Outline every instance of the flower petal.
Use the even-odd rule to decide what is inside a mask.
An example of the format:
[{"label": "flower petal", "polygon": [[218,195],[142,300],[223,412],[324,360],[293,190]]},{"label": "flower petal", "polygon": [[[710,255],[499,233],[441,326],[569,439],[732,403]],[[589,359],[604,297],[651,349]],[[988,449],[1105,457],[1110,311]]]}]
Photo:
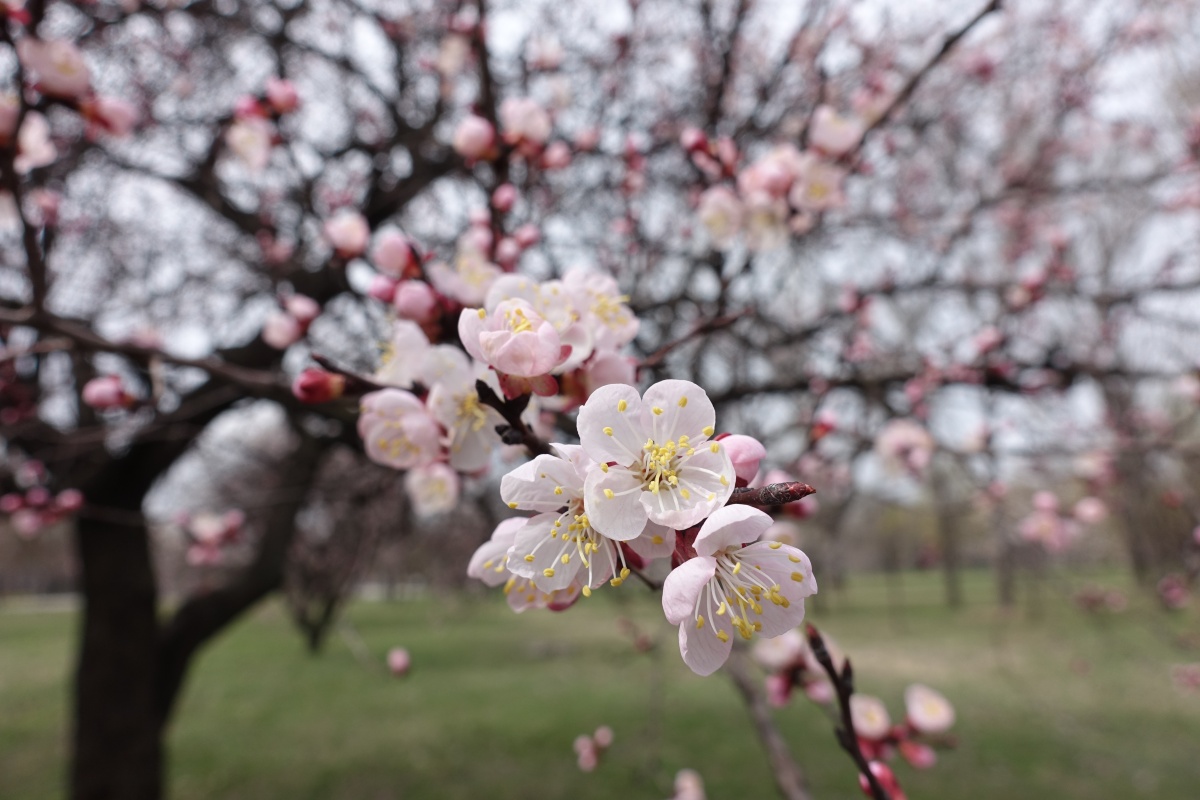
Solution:
[{"label": "flower petal", "polygon": [[645,530],[647,522],[646,511],[639,499],[642,494],[640,476],[620,467],[610,467],[607,472],[595,467],[588,475],[584,487],[584,498],[585,510],[592,527],[603,536],[619,541],[627,541],[640,535]]},{"label": "flower petal", "polygon": [[[728,620],[728,614],[706,621],[703,627],[699,628],[689,619],[679,624],[679,641],[681,654],[686,665],[699,675],[704,676],[711,675],[725,663],[731,651],[734,632]],[[717,635],[718,630],[725,633],[724,640]]]},{"label": "flower petal", "polygon": [[545,512],[558,510],[584,493],[577,471],[572,463],[551,455],[539,455],[533,460],[516,468],[503,477],[501,483],[501,497],[510,508]]},{"label": "flower petal", "polygon": [[[530,579],[539,590],[547,593],[566,588],[574,579],[582,563],[573,544],[567,540],[565,526],[556,529],[554,524],[561,516],[554,513],[544,513],[531,518],[526,526],[519,531],[509,554],[508,568],[514,574]],[[561,560],[565,554],[569,560],[565,563]]]},{"label": "flower petal", "polygon": [[687,435],[694,445],[703,442],[712,436],[715,423],[715,411],[711,401],[701,387],[689,381],[679,380],[665,380],[650,386],[643,398],[644,407],[650,412],[651,428],[651,437],[658,443],[679,439],[680,435]]},{"label": "flower petal", "polygon": [[669,573],[663,585],[662,594],[662,605],[667,621],[673,624],[688,623],[693,624],[696,602],[707,583],[713,578],[716,568],[716,560],[708,557],[698,557],[687,561]]},{"label": "flower petal", "polygon": [[646,562],[670,556],[674,551],[676,543],[676,530],[650,522],[640,536],[626,542],[630,548]]},{"label": "flower petal", "polygon": [[769,514],[749,505],[738,504],[719,508],[704,522],[696,538],[694,546],[699,555],[711,555],[722,549],[733,546],[740,547],[743,543],[755,540],[772,524],[773,520]]},{"label": "flower petal", "polygon": [[578,426],[581,443],[588,455],[597,462],[614,462],[626,466],[641,462],[643,446],[649,430],[643,421],[642,402],[636,388],[625,384],[611,384],[597,389],[579,411]]}]

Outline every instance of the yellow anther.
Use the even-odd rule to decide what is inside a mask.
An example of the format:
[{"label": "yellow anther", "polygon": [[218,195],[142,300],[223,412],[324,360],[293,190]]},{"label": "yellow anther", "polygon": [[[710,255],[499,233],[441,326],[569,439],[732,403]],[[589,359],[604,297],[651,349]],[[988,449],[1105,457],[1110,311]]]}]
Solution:
[{"label": "yellow anther", "polygon": [[630,569],[626,567],[623,567],[620,573],[621,580],[628,577],[630,573]]},{"label": "yellow anther", "polygon": [[657,494],[659,491],[659,482],[656,478],[655,480],[650,481],[647,487],[652,493]]},{"label": "yellow anther", "polygon": [[543,570],[543,575],[548,578],[552,577],[556,574],[553,568],[547,568]]},{"label": "yellow anther", "polygon": [[727,605],[723,600],[719,605],[715,613],[719,616],[723,616],[727,610]]},{"label": "yellow anther", "polygon": [[687,434],[679,436],[678,442],[680,447],[686,447],[691,439]]},{"label": "yellow anther", "polygon": [[590,597],[592,593],[592,589],[586,585],[582,587],[582,595],[585,597]]},{"label": "yellow anther", "polygon": [[609,471],[609,467],[607,463],[600,463],[600,468],[602,472],[606,473]]},{"label": "yellow anther", "polygon": [[728,634],[723,630],[717,630],[716,634],[718,638],[722,642],[728,642],[729,638]]},{"label": "yellow anther", "polygon": [[788,559],[793,563],[800,563],[802,559],[797,556],[789,554]]},{"label": "yellow anther", "polygon": [[493,565],[495,563],[494,560],[487,560],[483,565],[483,569],[490,569]]},{"label": "yellow anther", "polygon": [[690,492],[685,488],[680,490],[681,497],[685,500],[690,499]]},{"label": "yellow anther", "polygon": [[563,554],[561,558],[561,563],[565,565],[569,564],[570,558],[570,554]]},{"label": "yellow anther", "polygon": [[770,542],[768,546],[773,550],[777,550],[782,547],[782,543],[778,542]]},{"label": "yellow anther", "polygon": [[514,502],[510,502],[507,504],[510,509],[517,509],[518,507],[518,503]]},{"label": "yellow anther", "polygon": [[516,576],[509,578],[505,584],[503,591],[506,594],[510,593],[516,581]]},{"label": "yellow anther", "polygon": [[477,314],[478,312],[478,317],[481,319],[485,319],[487,313],[485,309],[483,308],[479,308]]},{"label": "yellow anther", "polygon": [[738,561],[735,565],[732,571],[732,575],[737,575],[740,573],[742,566],[742,562]]},{"label": "yellow anther", "polygon": [[703,629],[705,622],[704,617],[701,615],[697,615],[696,620],[696,629]]},{"label": "yellow anther", "polygon": [[614,587],[619,587],[623,583],[623,579],[619,578],[614,578],[610,581],[610,585]]},{"label": "yellow anther", "polygon": [[527,562],[532,563],[535,559],[534,555],[532,554],[528,554],[524,556],[524,560]]},{"label": "yellow anther", "polygon": [[557,495],[562,495],[564,492],[563,487],[559,486],[556,486],[554,490],[554,494]]},{"label": "yellow anther", "polygon": [[688,400],[687,396],[683,396],[679,398],[678,405],[682,408],[687,406]]},{"label": "yellow anther", "polygon": [[804,579],[804,575],[797,571],[792,573],[791,574],[791,580],[798,582],[802,582]]},{"label": "yellow anther", "polygon": [[712,436],[716,429],[712,426],[707,426],[702,429],[702,433],[706,436]]},{"label": "yellow anther", "polygon": [[657,406],[652,408],[652,412],[656,415],[660,415],[663,413],[663,409]]},{"label": "yellow anther", "polygon": [[663,536],[655,534],[657,535],[652,536],[652,540],[653,544],[657,545],[661,545],[664,541]]},{"label": "yellow anther", "polygon": [[627,409],[628,405],[626,400],[622,399],[618,401],[617,408],[618,412],[623,412]]},{"label": "yellow anther", "polygon": [[762,628],[762,623],[756,620],[753,624],[754,632],[761,632]]},{"label": "yellow anther", "polygon": [[667,479],[669,483],[673,486],[677,486],[679,481],[677,476],[673,474],[669,474]]},{"label": "yellow anther", "polygon": [[605,488],[604,490],[604,494],[606,498],[611,499],[615,496],[613,490]]},{"label": "yellow anther", "polygon": [[719,443],[713,442],[710,446],[710,450],[713,454],[719,452]]},{"label": "yellow anther", "polygon": [[608,436],[613,436],[614,434],[613,429],[607,426],[603,428],[603,432]]},{"label": "yellow anther", "polygon": [[728,478],[726,476],[722,475],[721,477],[720,475],[720,483],[724,486],[728,486],[729,484]]},{"label": "yellow anther", "polygon": [[710,502],[714,501],[716,498],[716,494],[714,493],[710,493],[707,498],[707,501]]}]

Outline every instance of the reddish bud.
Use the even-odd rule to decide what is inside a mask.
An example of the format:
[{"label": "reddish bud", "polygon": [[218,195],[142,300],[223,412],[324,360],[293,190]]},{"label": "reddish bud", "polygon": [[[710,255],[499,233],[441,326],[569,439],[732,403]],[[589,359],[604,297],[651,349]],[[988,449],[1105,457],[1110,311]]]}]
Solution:
[{"label": "reddish bud", "polygon": [[345,377],[316,368],[305,368],[293,382],[292,389],[293,395],[303,403],[312,404],[320,404],[339,398],[344,392],[346,381]]}]

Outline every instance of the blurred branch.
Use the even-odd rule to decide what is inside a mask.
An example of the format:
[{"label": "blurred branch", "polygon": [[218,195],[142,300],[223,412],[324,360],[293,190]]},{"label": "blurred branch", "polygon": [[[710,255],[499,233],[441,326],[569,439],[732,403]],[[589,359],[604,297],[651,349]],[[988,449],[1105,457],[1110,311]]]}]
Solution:
[{"label": "blurred branch", "polygon": [[769,705],[757,681],[751,673],[748,659],[741,647],[734,647],[724,668],[740,694],[750,716],[756,733],[767,755],[776,785],[784,800],[811,800],[802,771],[792,757],[786,741],[772,719]]}]

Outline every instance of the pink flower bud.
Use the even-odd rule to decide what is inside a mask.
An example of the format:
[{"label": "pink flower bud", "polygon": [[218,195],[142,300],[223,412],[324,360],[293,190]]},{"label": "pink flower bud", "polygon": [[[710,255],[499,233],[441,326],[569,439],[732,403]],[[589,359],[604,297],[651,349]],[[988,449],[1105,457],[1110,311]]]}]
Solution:
[{"label": "pink flower bud", "polygon": [[324,224],[324,234],[339,256],[346,260],[362,255],[366,251],[370,238],[370,228],[366,219],[354,209],[342,208],[333,214]]},{"label": "pink flower bud", "polygon": [[480,116],[472,114],[461,120],[456,128],[453,136],[452,145],[457,153],[469,161],[483,160],[488,158],[494,153],[495,137],[495,129],[488,120]]},{"label": "pink flower bud", "polygon": [[407,675],[411,668],[411,658],[409,652],[404,648],[401,647],[391,648],[387,655],[387,667],[394,676],[401,677]]},{"label": "pink flower bud", "polygon": [[930,746],[906,739],[899,742],[900,753],[909,764],[918,769],[927,769],[932,767],[936,764],[937,758],[936,752]]},{"label": "pink flower bud", "polygon": [[273,310],[264,321],[261,336],[264,342],[273,348],[281,350],[285,349],[299,340],[304,334],[303,326],[296,318],[281,310]]},{"label": "pink flower bud", "polygon": [[393,278],[402,278],[416,266],[416,255],[411,242],[404,234],[394,230],[385,230],[378,234],[371,252],[370,260],[377,270]]},{"label": "pink flower bud", "polygon": [[517,188],[510,183],[505,183],[496,188],[491,197],[491,205],[498,211],[505,213],[509,212],[514,206],[518,196]]},{"label": "pink flower bud", "polygon": [[85,404],[94,409],[103,410],[126,407],[131,404],[132,399],[125,391],[121,379],[116,376],[102,376],[90,380],[84,387],[82,391],[82,399]]},{"label": "pink flower bud", "polygon": [[314,300],[304,295],[294,294],[283,300],[284,309],[291,315],[303,326],[307,327],[321,312],[321,306]]},{"label": "pink flower bud", "polygon": [[29,489],[26,493],[25,498],[26,504],[31,507],[38,508],[43,508],[49,504],[51,497],[49,490],[42,486],[38,486]]},{"label": "pink flower bud", "polygon": [[437,295],[431,287],[426,282],[413,280],[399,283],[396,288],[393,303],[398,316],[403,319],[407,319],[420,323],[432,322],[440,315],[440,306]]},{"label": "pink flower bud", "polygon": [[256,96],[250,95],[245,95],[238,98],[235,104],[234,111],[234,115],[237,120],[242,121],[256,119],[264,119],[266,116],[266,112]]},{"label": "pink flower bud", "polygon": [[1085,524],[1097,524],[1107,517],[1107,508],[1104,502],[1098,498],[1089,496],[1078,501],[1074,507],[1073,514],[1077,520]]},{"label": "pink flower bud", "polygon": [[1042,512],[1053,513],[1058,511],[1059,505],[1059,501],[1056,495],[1051,492],[1043,490],[1035,493],[1032,502],[1035,509]]},{"label": "pink flower bud", "polygon": [[[880,761],[871,761],[868,766],[874,776],[891,800],[907,800],[905,795],[900,788],[897,780],[892,770],[884,763]],[[869,781],[865,775],[859,774],[860,789],[869,797],[873,797]]]},{"label": "pink flower bud", "polygon": [[277,114],[285,114],[295,111],[299,106],[299,95],[295,84],[288,80],[272,76],[267,79],[265,87],[265,92],[268,103]]},{"label": "pink flower bud", "polygon": [[14,492],[0,496],[0,513],[7,514],[12,514],[24,507],[24,499],[23,495]]},{"label": "pink flower bud", "polygon": [[766,455],[765,447],[757,440],[749,436],[737,434],[719,437],[733,464],[738,486],[744,486],[754,479],[758,472],[760,462]]},{"label": "pink flower bud", "polygon": [[600,132],[594,128],[590,128],[580,131],[574,138],[574,147],[577,152],[589,152],[593,150],[598,146],[600,138]]},{"label": "pink flower bud", "polygon": [[569,146],[565,142],[559,141],[555,141],[548,146],[543,153],[541,159],[541,165],[544,170],[552,170],[561,169],[569,166],[572,156]]},{"label": "pink flower bud", "polygon": [[509,237],[505,237],[498,242],[494,254],[495,261],[503,267],[510,268],[515,265],[521,254],[523,249],[521,245],[513,238]]},{"label": "pink flower bud", "polygon": [[393,302],[398,283],[393,278],[383,275],[377,274],[372,277],[367,290],[367,295],[386,303]]},{"label": "pink flower bud", "polygon": [[683,129],[680,135],[680,144],[687,152],[702,151],[708,150],[708,140],[706,135],[703,130],[693,126],[690,126]]},{"label": "pink flower bud", "polygon": [[297,376],[292,385],[292,394],[302,402],[308,404],[317,404],[329,402],[342,396],[346,383],[345,377],[317,368],[306,368]]},{"label": "pink flower bud", "polygon": [[513,232],[512,237],[523,248],[527,248],[531,247],[539,242],[541,237],[540,231],[536,225],[529,223],[519,227]]},{"label": "pink flower bud", "polygon": [[614,738],[614,734],[610,726],[605,725],[597,728],[593,736],[593,740],[596,746],[602,749],[606,749],[612,745]]},{"label": "pink flower bud", "polygon": [[73,512],[83,508],[83,493],[76,489],[63,489],[59,493],[58,497],[54,498],[54,505],[58,506],[60,511]]}]

